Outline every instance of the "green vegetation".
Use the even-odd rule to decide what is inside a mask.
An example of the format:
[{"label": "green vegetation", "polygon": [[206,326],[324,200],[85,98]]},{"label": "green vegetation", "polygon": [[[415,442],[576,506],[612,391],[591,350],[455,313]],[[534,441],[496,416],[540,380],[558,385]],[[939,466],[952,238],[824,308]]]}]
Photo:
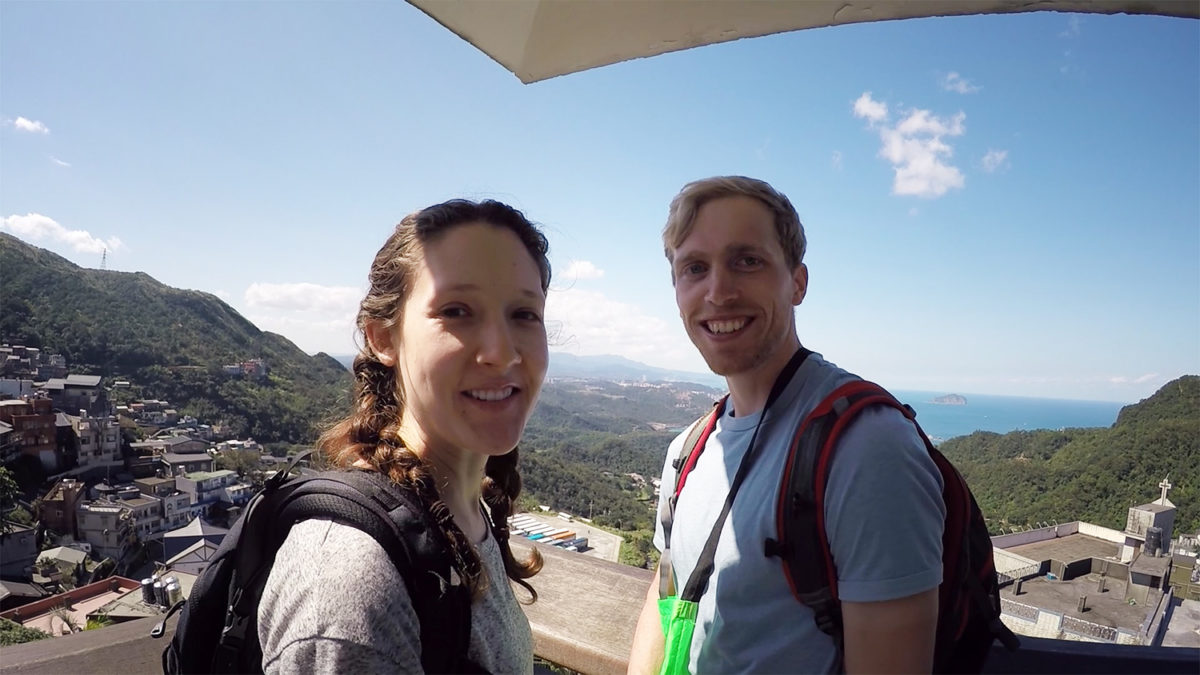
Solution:
[{"label": "green vegetation", "polygon": [[51,635],[41,630],[24,627],[17,623],[7,619],[0,618],[0,647],[35,641],[52,637]]},{"label": "green vegetation", "polygon": [[[280,335],[262,332],[223,301],[207,293],[169,288],[143,273],[129,273],[81,268],[54,254],[0,232],[0,268],[5,269],[0,288],[0,336],[7,340],[66,356],[71,373],[103,375],[132,382],[135,388],[120,394],[169,400],[183,414],[191,414],[207,422],[228,424],[238,436],[250,435],[261,441],[312,442],[319,424],[346,410],[350,375],[336,360],[324,354],[309,356]],[[270,375],[262,380],[224,375],[222,365],[261,357],[270,368]]]},{"label": "green vegetation", "polygon": [[1177,507],[1175,533],[1194,532],[1200,527],[1200,397],[1200,376],[1185,376],[1168,384],[1143,402],[1123,408],[1112,428],[1051,431],[1021,431],[1000,435],[983,431],[944,442],[939,449],[962,471],[995,533],[1002,527],[1040,522],[1082,520],[1119,530],[1125,527],[1128,508],[1155,500],[1159,496],[1158,484],[1168,473],[1173,487],[1168,497]]}]

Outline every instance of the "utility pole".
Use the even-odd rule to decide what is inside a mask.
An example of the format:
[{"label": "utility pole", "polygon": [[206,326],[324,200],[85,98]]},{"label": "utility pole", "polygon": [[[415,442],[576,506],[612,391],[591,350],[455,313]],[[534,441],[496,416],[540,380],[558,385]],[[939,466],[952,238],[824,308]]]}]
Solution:
[{"label": "utility pole", "polygon": [[105,247],[102,254],[102,259],[100,269],[102,270],[106,270],[106,266],[107,248]]}]

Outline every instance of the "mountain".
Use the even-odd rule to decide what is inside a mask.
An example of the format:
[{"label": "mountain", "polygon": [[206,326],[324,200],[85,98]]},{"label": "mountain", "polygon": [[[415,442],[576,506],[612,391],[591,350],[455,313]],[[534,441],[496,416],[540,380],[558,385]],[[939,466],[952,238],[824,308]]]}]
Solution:
[{"label": "mountain", "polygon": [[675,382],[700,384],[724,390],[725,383],[723,378],[712,373],[698,373],[665,369],[645,364],[616,355],[583,356],[562,352],[553,352],[550,356],[548,378],[593,378],[622,381],[627,380],[643,380],[651,382]]},{"label": "mountain", "polygon": [[1195,532],[1200,524],[1200,376],[1187,375],[1165,385],[1151,397],[1122,409],[1110,428],[1019,431],[1001,435],[984,431],[946,441],[938,448],[961,470],[993,528],[1039,522],[1083,520],[1119,530],[1124,529],[1128,507],[1151,502],[1159,497],[1158,483],[1167,475],[1174,486],[1168,497],[1178,508],[1174,533]]},{"label": "mountain", "polygon": [[[213,423],[225,422],[240,435],[251,435],[261,442],[307,443],[315,439],[317,424],[345,409],[350,378],[343,365],[325,354],[309,356],[281,335],[261,331],[231,307],[212,294],[169,287],[144,274],[82,268],[52,253],[0,232],[0,339],[65,355],[71,373],[94,374],[130,380],[144,397],[166,399],[184,412]],[[261,380],[225,376],[221,366],[257,358],[266,361],[270,375]]]},{"label": "mountain", "polygon": [[[565,378],[599,379],[603,380],[693,383],[724,390],[725,386],[724,378],[712,373],[699,373],[659,368],[616,355],[583,356],[562,352],[551,352],[547,376],[552,379]],[[348,369],[352,366],[354,355],[338,355],[334,357]]]}]

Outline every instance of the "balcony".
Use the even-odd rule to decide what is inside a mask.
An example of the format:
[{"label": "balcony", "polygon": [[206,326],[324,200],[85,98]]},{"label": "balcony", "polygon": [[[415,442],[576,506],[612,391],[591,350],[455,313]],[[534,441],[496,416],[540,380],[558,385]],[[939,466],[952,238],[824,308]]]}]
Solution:
[{"label": "balcony", "polygon": [[[629,647],[637,618],[652,573],[537,544],[546,560],[545,570],[533,580],[540,596],[537,603],[524,607],[533,629],[535,653],[545,660],[582,673],[609,675],[625,672]],[[0,661],[6,674],[88,672],[161,673],[160,655],[167,639],[153,640],[148,634],[158,619],[148,618],[92,631],[0,649]],[[1022,648],[1013,654],[996,647],[985,671],[995,673],[1186,673],[1194,675],[1200,658],[1200,649],[1113,645],[1021,637]],[[513,542],[518,555],[531,544]],[[168,626],[168,639],[176,624],[173,618]]]}]

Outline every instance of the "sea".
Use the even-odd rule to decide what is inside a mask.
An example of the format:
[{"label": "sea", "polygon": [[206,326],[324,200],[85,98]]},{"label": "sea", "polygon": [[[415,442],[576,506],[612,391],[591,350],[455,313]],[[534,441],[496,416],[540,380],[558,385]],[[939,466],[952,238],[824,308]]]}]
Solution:
[{"label": "sea", "polygon": [[947,393],[893,390],[893,394],[902,402],[916,409],[918,422],[935,443],[981,430],[1002,433],[1020,430],[1108,427],[1114,423],[1120,410],[1127,404],[1116,402],[1066,400],[971,394],[961,394],[968,402],[964,405],[933,404],[934,399]]}]

